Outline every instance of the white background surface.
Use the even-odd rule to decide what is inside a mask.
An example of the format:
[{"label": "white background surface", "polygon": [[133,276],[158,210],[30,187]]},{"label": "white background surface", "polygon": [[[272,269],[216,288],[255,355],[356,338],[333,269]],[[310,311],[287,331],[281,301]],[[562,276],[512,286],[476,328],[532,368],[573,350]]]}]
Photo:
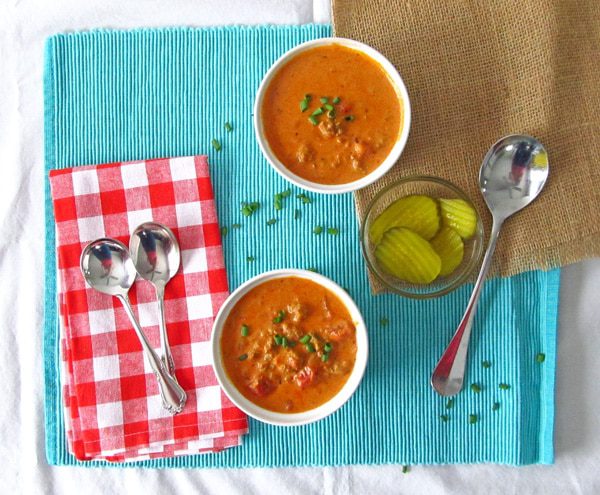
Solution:
[{"label": "white background surface", "polygon": [[42,341],[44,249],[43,174],[43,44],[46,37],[58,32],[96,28],[125,28],[155,26],[279,23],[294,24],[329,21],[328,0],[174,0],[161,2],[157,0],[58,0],[0,0],[0,223],[0,295],[0,375],[2,379],[0,417],[0,493],[126,493],[299,493],[428,493],[600,493],[600,337],[600,260],[586,261],[563,270],[561,291],[556,406],[556,465],[515,468],[491,465],[465,466],[414,466],[408,474],[402,474],[400,466],[354,466],[339,468],[309,468],[229,470],[161,470],[56,468],[48,466],[44,454]]}]

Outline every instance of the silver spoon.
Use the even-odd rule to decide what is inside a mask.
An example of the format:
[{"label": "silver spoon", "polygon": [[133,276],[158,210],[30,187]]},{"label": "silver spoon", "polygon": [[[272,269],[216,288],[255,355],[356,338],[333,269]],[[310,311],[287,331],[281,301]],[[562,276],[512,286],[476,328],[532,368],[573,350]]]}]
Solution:
[{"label": "silver spoon", "polygon": [[501,139],[492,146],[484,158],[480,171],[479,180],[481,192],[493,218],[492,229],[489,242],[475,286],[463,317],[451,341],[434,369],[431,381],[433,388],[442,395],[447,396],[455,395],[462,389],[470,334],[477,305],[483,284],[489,269],[502,224],[508,217],[526,207],[539,195],[548,177],[549,169],[547,154],[542,144],[534,138],[526,135],[510,135]]},{"label": "silver spoon", "polygon": [[177,240],[171,230],[161,224],[154,222],[146,222],[136,228],[130,238],[129,248],[135,268],[140,276],[154,285],[156,292],[159,309],[159,325],[160,329],[162,357],[171,375],[174,376],[175,368],[167,333],[164,306],[164,297],[165,287],[178,270],[180,265],[180,250]]},{"label": "silver spoon", "polygon": [[128,298],[128,293],[136,278],[136,271],[125,245],[113,239],[103,238],[92,242],[85,247],[81,255],[80,264],[83,275],[89,285],[94,289],[105,294],[117,297],[121,302],[133,326],[152,369],[156,376],[164,408],[174,415],[181,412],[186,401],[187,397],[185,392],[173,377],[168,374],[165,367],[150,345],[134,314]]}]

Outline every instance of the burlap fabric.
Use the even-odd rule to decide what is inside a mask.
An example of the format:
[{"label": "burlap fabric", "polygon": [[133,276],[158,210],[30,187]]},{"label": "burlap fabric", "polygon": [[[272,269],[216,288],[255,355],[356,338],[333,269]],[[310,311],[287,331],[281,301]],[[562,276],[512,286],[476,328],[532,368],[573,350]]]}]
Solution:
[{"label": "burlap fabric", "polygon": [[492,220],[478,190],[478,172],[485,153],[494,142],[506,134],[523,133],[535,136],[547,147],[551,174],[542,195],[531,205],[505,223],[496,252],[492,274],[506,276],[537,268],[547,269],[600,255],[600,2],[596,0],[364,0],[332,0],[334,35],[363,41],[380,51],[394,63],[406,83],[411,98],[413,122],[407,146],[396,166],[380,181],[356,194],[356,207],[360,219],[370,200],[379,189],[401,177],[414,174],[428,174],[448,179],[466,191],[482,215],[488,234]]}]

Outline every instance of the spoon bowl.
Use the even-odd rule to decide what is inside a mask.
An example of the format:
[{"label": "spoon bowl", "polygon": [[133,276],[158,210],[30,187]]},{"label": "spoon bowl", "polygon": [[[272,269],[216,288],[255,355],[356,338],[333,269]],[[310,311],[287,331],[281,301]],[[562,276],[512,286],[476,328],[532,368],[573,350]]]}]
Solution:
[{"label": "spoon bowl", "polygon": [[478,277],[464,315],[454,335],[432,373],[431,384],[438,393],[445,396],[455,395],[462,389],[470,335],[476,309],[483,285],[489,269],[502,224],[510,216],[529,205],[539,194],[545,185],[549,172],[548,156],[545,149],[541,143],[532,137],[524,135],[510,135],[501,139],[492,146],[484,158],[480,171],[479,181],[482,194],[493,218],[492,229],[489,242]]}]

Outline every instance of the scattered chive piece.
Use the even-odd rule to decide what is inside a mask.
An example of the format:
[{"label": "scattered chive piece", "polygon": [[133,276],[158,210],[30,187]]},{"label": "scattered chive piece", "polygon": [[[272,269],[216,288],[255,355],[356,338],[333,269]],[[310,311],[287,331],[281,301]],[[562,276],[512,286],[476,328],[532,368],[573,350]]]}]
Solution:
[{"label": "scattered chive piece", "polygon": [[244,202],[242,204],[241,211],[243,215],[247,217],[251,215],[260,208],[260,203],[256,202],[252,202],[248,203]]},{"label": "scattered chive piece", "polygon": [[322,362],[327,362],[329,358],[329,353],[324,353],[321,357]]},{"label": "scattered chive piece", "polygon": [[330,227],[330,228],[327,229],[327,233],[331,235],[338,235],[339,233],[339,229]]},{"label": "scattered chive piece", "polygon": [[317,235],[320,235],[323,231],[323,227],[319,225],[313,228],[313,233]]},{"label": "scattered chive piece", "polygon": [[270,226],[276,223],[277,221],[278,220],[274,218],[270,218],[272,219],[267,220],[266,224],[269,226]]},{"label": "scattered chive piece", "polygon": [[385,317],[381,317],[383,318],[380,318],[380,322],[381,326],[385,327],[388,326],[389,322],[389,319]]},{"label": "scattered chive piece", "polygon": [[302,203],[307,204],[313,203],[310,197],[303,193],[300,194],[299,193],[296,197],[302,201]]},{"label": "scattered chive piece", "polygon": [[246,257],[247,262],[253,262],[255,261],[255,257],[253,256],[247,256],[247,259]]},{"label": "scattered chive piece", "polygon": [[409,466],[405,465],[403,465],[402,468],[402,473],[405,474],[409,472]]},{"label": "scattered chive piece", "polygon": [[300,101],[300,108],[301,112],[303,112],[307,110],[309,106],[309,102],[306,98]]},{"label": "scattered chive piece", "polygon": [[500,403],[498,402],[494,402],[494,404],[492,406],[492,411],[497,411],[500,407]]},{"label": "scattered chive piece", "polygon": [[287,189],[281,193],[280,194],[282,198],[286,198],[290,196],[291,194],[291,189]]},{"label": "scattered chive piece", "polygon": [[305,344],[305,346],[308,352],[313,353],[316,351],[314,346],[313,344],[309,342],[310,343]]},{"label": "scattered chive piece", "polygon": [[245,361],[248,357],[249,356],[245,353],[243,354],[238,357],[239,361]]},{"label": "scattered chive piece", "polygon": [[453,399],[449,399],[446,404],[446,409],[450,409],[454,407],[454,404],[455,400]]},{"label": "scattered chive piece", "polygon": [[282,203],[283,197],[280,193],[278,193],[274,195],[274,206],[275,210],[281,210],[283,207]]},{"label": "scattered chive piece", "polygon": [[277,315],[273,320],[273,323],[281,323],[283,320],[286,314],[286,312],[282,310],[280,310]]},{"label": "scattered chive piece", "polygon": [[447,422],[449,419],[448,415],[443,414],[439,416],[440,418],[443,422]]},{"label": "scattered chive piece", "polygon": [[470,389],[475,393],[480,393],[481,391],[482,390],[480,385],[476,383],[472,383]]},{"label": "scattered chive piece", "polygon": [[299,338],[299,342],[303,344],[307,344],[311,339],[311,336],[309,334],[305,334],[300,340]]},{"label": "scattered chive piece", "polygon": [[320,115],[324,113],[324,111],[322,107],[320,107],[318,108],[312,112],[311,117],[315,117]]},{"label": "scattered chive piece", "polygon": [[233,128],[230,122],[225,122],[224,126],[227,132],[232,132]]},{"label": "scattered chive piece", "polygon": [[511,388],[510,385],[509,385],[505,383],[500,383],[499,386],[500,389],[503,390],[507,390]]},{"label": "scattered chive piece", "polygon": [[324,348],[324,352],[327,353],[331,352],[331,351],[333,348],[332,344],[328,342],[328,343],[325,344]]},{"label": "scattered chive piece", "polygon": [[309,103],[312,99],[312,95],[310,94],[305,94],[305,97],[304,97]]},{"label": "scattered chive piece", "polygon": [[295,208],[294,215],[294,219],[296,220],[300,218],[300,210],[296,209]]},{"label": "scattered chive piece", "polygon": [[315,273],[319,273],[317,269],[318,268],[312,267],[308,267],[307,270]]},{"label": "scattered chive piece", "polygon": [[221,227],[221,234],[223,237],[227,236],[228,232],[228,228],[226,226],[222,226],[224,227]]},{"label": "scattered chive piece", "polygon": [[345,117],[345,120],[348,121],[352,121],[356,118],[352,115],[349,115]]},{"label": "scattered chive piece", "polygon": [[337,104],[340,103],[341,99],[339,97],[335,97],[332,101],[333,104]]},{"label": "scattered chive piece", "polygon": [[221,143],[217,139],[213,139],[212,138],[211,143],[213,147],[217,152],[221,151],[222,147]]},{"label": "scattered chive piece", "polygon": [[232,224],[231,228],[232,227],[234,229],[239,229],[241,228],[241,224],[235,223],[237,224]]},{"label": "scattered chive piece", "polygon": [[316,126],[319,123],[317,119],[313,116],[309,116],[308,119],[312,124]]},{"label": "scattered chive piece", "polygon": [[244,323],[241,327],[241,335],[245,337],[248,336],[249,332],[249,327],[245,324]]},{"label": "scattered chive piece", "polygon": [[324,104],[328,103],[328,98],[326,97],[321,97],[320,100],[320,102]]},{"label": "scattered chive piece", "polygon": [[538,353],[536,356],[536,361],[539,363],[543,363],[545,360],[545,354],[543,353]]},{"label": "scattered chive piece", "polygon": [[474,424],[476,423],[478,419],[477,415],[474,414],[470,414],[469,417],[469,422],[470,424]]},{"label": "scattered chive piece", "polygon": [[281,339],[281,346],[285,348],[288,347],[288,341],[286,337],[284,336],[282,336]]},{"label": "scattered chive piece", "polygon": [[491,362],[487,360],[483,360],[485,361],[482,361],[482,367],[487,369],[491,367]]},{"label": "scattered chive piece", "polygon": [[324,107],[325,109],[329,111],[333,111],[334,109],[333,105],[329,104],[325,104]]},{"label": "scattered chive piece", "polygon": [[335,110],[330,110],[328,113],[328,117],[333,119],[334,117],[335,119],[336,114]]},{"label": "scattered chive piece", "polygon": [[277,333],[274,337],[275,344],[278,345],[282,345],[282,337],[278,334]]}]

